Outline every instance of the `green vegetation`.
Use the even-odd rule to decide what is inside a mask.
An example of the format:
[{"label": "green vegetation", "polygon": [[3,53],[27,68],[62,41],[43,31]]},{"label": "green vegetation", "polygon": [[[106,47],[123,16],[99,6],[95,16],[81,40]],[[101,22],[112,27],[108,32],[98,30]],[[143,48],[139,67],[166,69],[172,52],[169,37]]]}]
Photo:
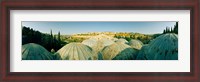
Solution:
[{"label": "green vegetation", "polygon": [[125,40],[130,41],[132,39],[137,39],[141,41],[142,43],[147,44],[153,39],[159,36],[160,35],[162,34],[151,35],[136,33],[116,33],[114,37],[119,39],[122,38],[127,39]]},{"label": "green vegetation", "polygon": [[51,51],[53,49],[56,51],[66,44],[66,42],[62,41],[61,42],[60,36],[60,32],[58,33],[58,37],[54,36],[53,35],[51,30],[50,34],[45,34],[38,31],[33,30],[32,28],[26,27],[24,27],[26,26],[22,27],[22,45],[29,43],[36,43],[41,45],[47,49],[49,51]]},{"label": "green vegetation", "polygon": [[171,30],[169,27],[165,27],[167,28],[163,31],[163,34],[169,33],[173,33],[178,34],[178,22],[175,23],[177,24],[175,24],[173,29],[171,26]]}]

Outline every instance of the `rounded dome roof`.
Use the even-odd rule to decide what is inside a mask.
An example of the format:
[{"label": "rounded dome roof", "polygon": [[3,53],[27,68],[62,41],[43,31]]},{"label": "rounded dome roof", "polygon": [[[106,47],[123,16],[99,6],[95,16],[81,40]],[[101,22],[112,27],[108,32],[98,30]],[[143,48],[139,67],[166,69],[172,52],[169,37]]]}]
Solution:
[{"label": "rounded dome roof", "polygon": [[52,54],[43,47],[37,44],[33,43],[29,43],[22,46],[22,60],[53,60]]},{"label": "rounded dome roof", "polygon": [[95,36],[83,41],[82,43],[91,47],[93,51],[94,55],[93,56],[94,59],[99,59],[98,56],[99,58],[100,52],[104,47],[112,44],[116,42],[112,41],[112,37],[102,34],[99,35]]},{"label": "rounded dome roof", "polygon": [[56,52],[56,54],[59,54],[63,60],[88,60],[92,59],[93,53],[92,54],[92,49],[90,47],[80,43],[70,43],[66,45]]},{"label": "rounded dome roof", "polygon": [[117,40],[116,39],[116,43],[123,43],[127,44],[129,42],[125,39],[121,38]]},{"label": "rounded dome roof", "polygon": [[131,39],[133,40],[129,41],[129,45],[133,48],[140,50],[142,48],[143,44],[141,41],[135,39]]},{"label": "rounded dome roof", "polygon": [[83,41],[82,43],[91,47],[93,47],[93,46],[98,44],[96,43],[100,43],[104,46],[107,46],[112,44],[115,42],[110,39],[112,38],[106,35],[102,34],[97,36],[92,37],[89,39]]},{"label": "rounded dome roof", "polygon": [[87,39],[83,41],[82,40],[82,44],[84,44],[91,47],[95,45],[97,41],[98,40],[92,39]]},{"label": "rounded dome roof", "polygon": [[137,58],[136,56],[136,60],[147,60],[146,55],[147,55],[148,45],[143,45],[139,52],[138,53]]},{"label": "rounded dome roof", "polygon": [[97,43],[101,43],[102,45],[107,46],[112,44],[115,43],[115,42],[109,39],[101,39],[97,41]]},{"label": "rounded dome roof", "polygon": [[93,50],[94,54],[93,58],[95,59],[99,59],[98,56],[101,50],[106,46],[110,45],[114,43],[114,41],[107,39],[102,39],[98,40],[91,45],[91,47]]},{"label": "rounded dome roof", "polygon": [[[107,44],[106,41],[98,40],[95,45],[91,47],[93,49],[94,53],[94,57],[95,59],[99,59],[98,56],[99,55],[101,50],[106,46],[109,45],[109,41]],[[115,42],[111,43],[110,44],[110,45],[114,43]]]},{"label": "rounded dome roof", "polygon": [[162,35],[151,41],[148,47],[147,51],[148,55],[147,54],[147,59],[163,60],[165,59],[166,60],[174,60],[178,59],[178,35],[173,33],[170,33]]},{"label": "rounded dome roof", "polygon": [[119,40],[117,39],[119,38],[113,38],[110,40],[115,41]]},{"label": "rounded dome roof", "polygon": [[120,43],[115,43],[113,44],[112,44],[104,48],[101,52],[103,56],[103,59],[106,60],[130,60],[135,59],[137,54],[137,50],[136,50],[132,48],[126,44]]}]

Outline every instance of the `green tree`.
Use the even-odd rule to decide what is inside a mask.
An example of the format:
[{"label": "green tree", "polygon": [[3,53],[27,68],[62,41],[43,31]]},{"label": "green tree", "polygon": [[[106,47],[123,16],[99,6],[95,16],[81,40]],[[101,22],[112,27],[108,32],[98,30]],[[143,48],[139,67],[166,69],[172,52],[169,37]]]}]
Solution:
[{"label": "green tree", "polygon": [[58,42],[60,42],[61,41],[60,36],[60,30],[58,33]]},{"label": "green tree", "polygon": [[178,34],[178,22],[176,22],[176,24],[174,26],[174,33]]},{"label": "green tree", "polygon": [[166,32],[165,28],[163,31],[163,34],[167,33]]},{"label": "green tree", "polygon": [[[51,29],[50,34],[45,34],[38,31],[36,31],[29,27],[23,26],[22,29],[22,45],[29,43],[35,43],[39,44],[44,47],[49,51],[51,51],[51,49],[57,50],[59,49],[67,43],[65,42],[60,39],[59,40],[58,42],[58,37],[57,39],[55,35],[53,38],[52,30]],[[62,38],[61,36],[60,34],[60,38]]]},{"label": "green tree", "polygon": [[172,26],[170,32],[171,33],[173,33],[174,32]]},{"label": "green tree", "polygon": [[128,41],[132,40],[130,39],[132,38],[126,37],[124,38]]},{"label": "green tree", "polygon": [[178,22],[176,22],[176,25],[175,23],[174,27],[169,28],[167,27],[163,30],[163,34],[170,33],[174,33],[178,34]]},{"label": "green tree", "polygon": [[50,43],[52,49],[53,47],[54,39],[53,38],[52,29],[50,32]]}]

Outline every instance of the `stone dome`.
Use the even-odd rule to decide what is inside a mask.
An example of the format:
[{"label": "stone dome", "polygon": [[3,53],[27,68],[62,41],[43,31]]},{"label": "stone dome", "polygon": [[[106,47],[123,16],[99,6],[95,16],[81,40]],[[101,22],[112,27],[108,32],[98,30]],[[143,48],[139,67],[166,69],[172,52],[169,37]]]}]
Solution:
[{"label": "stone dome", "polygon": [[113,41],[117,41],[119,39],[115,38],[110,39]]},{"label": "stone dome", "polygon": [[147,52],[146,58],[150,60],[177,60],[178,58],[178,35],[173,33],[170,33],[162,35],[151,41],[146,52]]},{"label": "stone dome", "polygon": [[117,43],[123,43],[128,44],[128,41],[125,39],[122,38],[115,41]]},{"label": "stone dome", "polygon": [[100,59],[98,58],[100,54],[100,52],[103,48],[112,44],[116,42],[112,41],[112,37],[107,36],[107,35],[102,34],[100,35],[95,36],[83,41],[82,43],[91,47],[93,50],[94,55],[93,56],[94,59]]},{"label": "stone dome", "polygon": [[82,40],[82,44],[92,47],[93,46],[96,44],[97,40],[93,39],[87,39],[83,41]]},{"label": "stone dome", "polygon": [[93,56],[93,52],[91,48],[89,46],[79,43],[70,43],[66,45],[56,52],[56,54],[59,54],[63,60],[89,60],[93,59],[92,56]]},{"label": "stone dome", "polygon": [[136,60],[147,60],[146,56],[147,54],[148,49],[148,45],[143,45],[141,49],[139,50]]},{"label": "stone dome", "polygon": [[38,44],[33,43],[29,43],[22,46],[22,60],[53,60],[53,55],[47,50],[43,47]]},{"label": "stone dome", "polygon": [[112,44],[104,48],[101,52],[104,60],[134,60],[136,58],[137,54],[137,50],[134,49],[129,46],[129,45],[121,43],[115,43],[113,44]]},{"label": "stone dome", "polygon": [[129,43],[128,43],[131,47],[136,49],[139,50],[142,48],[143,44],[141,41],[135,39],[131,39],[133,40],[129,41]]}]

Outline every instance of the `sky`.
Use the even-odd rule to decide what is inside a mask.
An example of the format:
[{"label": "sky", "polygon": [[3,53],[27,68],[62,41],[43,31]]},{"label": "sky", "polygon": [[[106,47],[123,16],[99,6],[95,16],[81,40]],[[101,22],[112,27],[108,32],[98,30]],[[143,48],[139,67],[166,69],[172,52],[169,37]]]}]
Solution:
[{"label": "sky", "polygon": [[43,33],[50,33],[51,29],[53,33],[54,34],[58,34],[59,30],[62,36],[63,35],[68,35],[80,33],[95,32],[135,32],[145,34],[151,34],[162,33],[165,28],[168,27],[174,27],[174,26],[176,22],[141,22],[57,22],[59,21],[55,22],[35,21],[23,21],[22,24],[22,26],[24,26],[32,28],[35,30],[37,30]]}]

